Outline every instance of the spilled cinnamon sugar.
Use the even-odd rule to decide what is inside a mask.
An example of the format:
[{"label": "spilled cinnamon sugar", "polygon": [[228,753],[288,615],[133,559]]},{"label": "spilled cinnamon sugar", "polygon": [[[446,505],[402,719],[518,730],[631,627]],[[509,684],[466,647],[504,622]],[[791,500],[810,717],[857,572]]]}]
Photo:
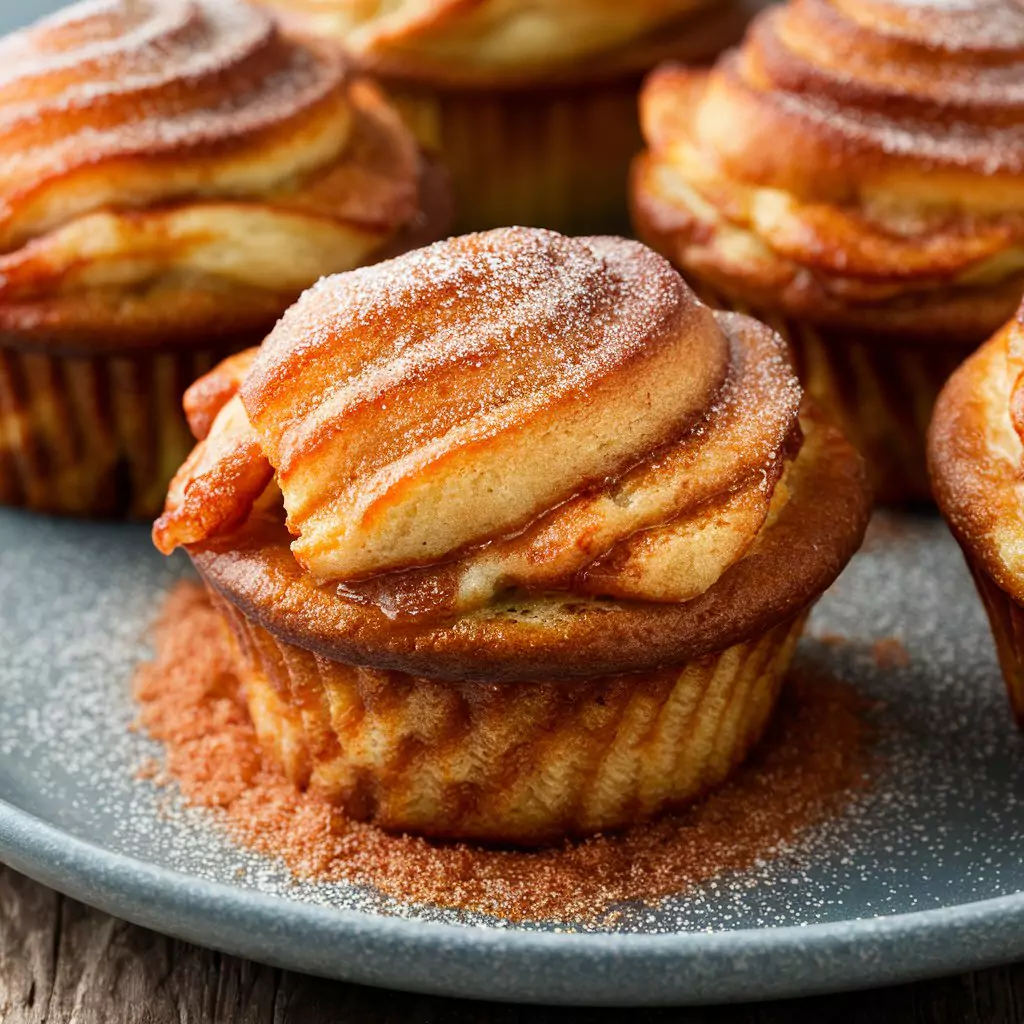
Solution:
[{"label": "spilled cinnamon sugar", "polygon": [[872,655],[878,668],[882,670],[908,666],[911,662],[911,657],[905,646],[898,637],[893,636],[877,640],[872,646]]},{"label": "spilled cinnamon sugar", "polygon": [[846,685],[830,679],[795,678],[788,688],[769,736],[736,778],[695,808],[626,831],[540,851],[495,850],[389,834],[373,826],[347,821],[318,794],[298,791],[261,753],[240,695],[221,621],[200,586],[183,583],[169,595],[155,633],[155,660],[140,667],[135,684],[142,726],[165,746],[166,770],[190,804],[214,808],[233,837],[253,849],[282,859],[297,876],[370,885],[400,900],[473,910],[513,920],[595,920],[623,901],[654,902],[725,874],[750,868],[840,810],[866,784],[868,763],[864,702]]}]

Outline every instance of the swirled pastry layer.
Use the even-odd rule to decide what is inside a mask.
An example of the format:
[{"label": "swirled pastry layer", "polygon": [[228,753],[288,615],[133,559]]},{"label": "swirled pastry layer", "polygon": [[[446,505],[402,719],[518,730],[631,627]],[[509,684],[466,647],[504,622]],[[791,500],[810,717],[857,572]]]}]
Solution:
[{"label": "swirled pastry layer", "polygon": [[979,340],[1007,317],[1019,296],[1024,273],[1024,10],[1012,0],[900,3],[893,0],[793,0],[758,17],[741,48],[723,57],[711,72],[666,68],[650,78],[642,98],[642,116],[649,149],[634,168],[633,203],[640,232],[684,266],[740,297],[817,320]]},{"label": "swirled pastry layer", "polygon": [[379,94],[364,82],[350,80],[343,58],[327,46],[286,39],[266,14],[237,0],[87,0],[0,41],[0,329],[25,334],[75,332],[169,333],[177,326],[272,321],[299,291],[325,273],[355,266],[418,222],[422,167],[415,143]]},{"label": "swirled pastry layer", "polygon": [[397,621],[370,602],[353,600],[344,590],[319,584],[296,560],[289,549],[290,536],[281,518],[259,508],[239,530],[190,546],[189,553],[205,582],[250,620],[282,639],[330,660],[445,679],[463,679],[490,683],[585,678],[676,665],[719,653],[734,644],[747,641],[799,613],[831,584],[861,543],[871,508],[862,459],[822,415],[807,407],[800,421],[806,440],[784,476],[789,497],[763,527],[753,545],[710,588],[690,601],[669,603],[599,598],[570,592],[510,593],[479,610],[439,621],[427,616]]},{"label": "swirled pastry layer", "polygon": [[778,337],[751,319],[713,312],[699,303],[668,263],[637,243],[605,238],[571,239],[546,231],[503,229],[441,243],[398,259],[327,280],[305,294],[247,365],[242,357],[200,382],[187,398],[194,429],[205,437],[179,475],[153,535],[162,551],[223,535],[242,523],[272,478],[283,496],[294,556],[315,579],[341,584],[352,599],[372,602],[394,617],[463,614],[511,590],[562,591],[655,602],[684,602],[706,590],[753,545],[761,528],[786,503],[785,466],[798,449],[800,392]]},{"label": "swirled pastry layer", "polygon": [[404,0],[385,3],[374,0],[261,0],[290,23],[305,30],[344,40],[346,48],[367,66],[384,74],[446,84],[524,84],[564,77],[590,80],[648,69],[664,57],[709,56],[736,38],[743,25],[742,5],[729,0],[543,0],[527,4],[514,0]]}]

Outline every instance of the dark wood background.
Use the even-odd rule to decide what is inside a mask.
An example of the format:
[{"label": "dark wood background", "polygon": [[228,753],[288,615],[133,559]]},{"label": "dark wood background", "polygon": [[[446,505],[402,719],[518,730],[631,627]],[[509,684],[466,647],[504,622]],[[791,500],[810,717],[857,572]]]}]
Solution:
[{"label": "dark wood background", "polygon": [[1024,965],[874,992],[790,1002],[727,1008],[653,1011],[581,1010],[488,1004],[406,995],[320,980],[259,965],[176,941],[109,917],[0,867],[0,1020],[7,1024],[194,1024],[334,1024],[431,1024],[448,1021],[457,1024],[607,1024],[624,1020],[643,1022],[683,1021],[716,1024],[804,1024],[973,1022],[1020,1024],[1024,1021]]}]

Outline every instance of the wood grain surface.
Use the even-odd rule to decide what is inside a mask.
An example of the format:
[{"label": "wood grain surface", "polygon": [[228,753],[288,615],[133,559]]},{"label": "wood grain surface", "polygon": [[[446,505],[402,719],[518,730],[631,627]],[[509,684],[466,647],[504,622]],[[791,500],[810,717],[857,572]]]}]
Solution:
[{"label": "wood grain surface", "polygon": [[874,992],[781,1003],[709,1009],[672,1009],[651,1011],[583,1010],[500,1005],[414,996],[320,980],[259,965],[177,941],[109,917],[0,867],[0,1020],[7,1024],[194,1024],[334,1024],[431,1024],[448,1021],[457,1024],[607,1024],[625,1020],[641,1022],[683,1021],[716,1024],[832,1024],[838,1022],[937,1024],[972,1022],[1019,1024],[1024,1021],[1024,965]]}]

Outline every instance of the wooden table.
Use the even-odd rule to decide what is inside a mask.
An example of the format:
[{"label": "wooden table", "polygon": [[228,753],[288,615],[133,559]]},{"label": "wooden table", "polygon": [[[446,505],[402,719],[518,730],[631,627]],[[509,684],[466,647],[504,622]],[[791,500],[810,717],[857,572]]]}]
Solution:
[{"label": "wooden table", "polygon": [[219,1024],[433,1024],[437,1022],[504,1024],[609,1024],[623,1020],[708,1022],[712,1024],[842,1024],[846,1022],[920,1024],[935,1022],[1019,1024],[1024,1021],[1024,965],[869,993],[733,1008],[646,1011],[553,1009],[486,1004],[400,994],[315,979],[259,965],[173,940],[101,914],[0,866],[0,1020],[5,1024],[122,1024],[192,1024],[196,1022]]}]

